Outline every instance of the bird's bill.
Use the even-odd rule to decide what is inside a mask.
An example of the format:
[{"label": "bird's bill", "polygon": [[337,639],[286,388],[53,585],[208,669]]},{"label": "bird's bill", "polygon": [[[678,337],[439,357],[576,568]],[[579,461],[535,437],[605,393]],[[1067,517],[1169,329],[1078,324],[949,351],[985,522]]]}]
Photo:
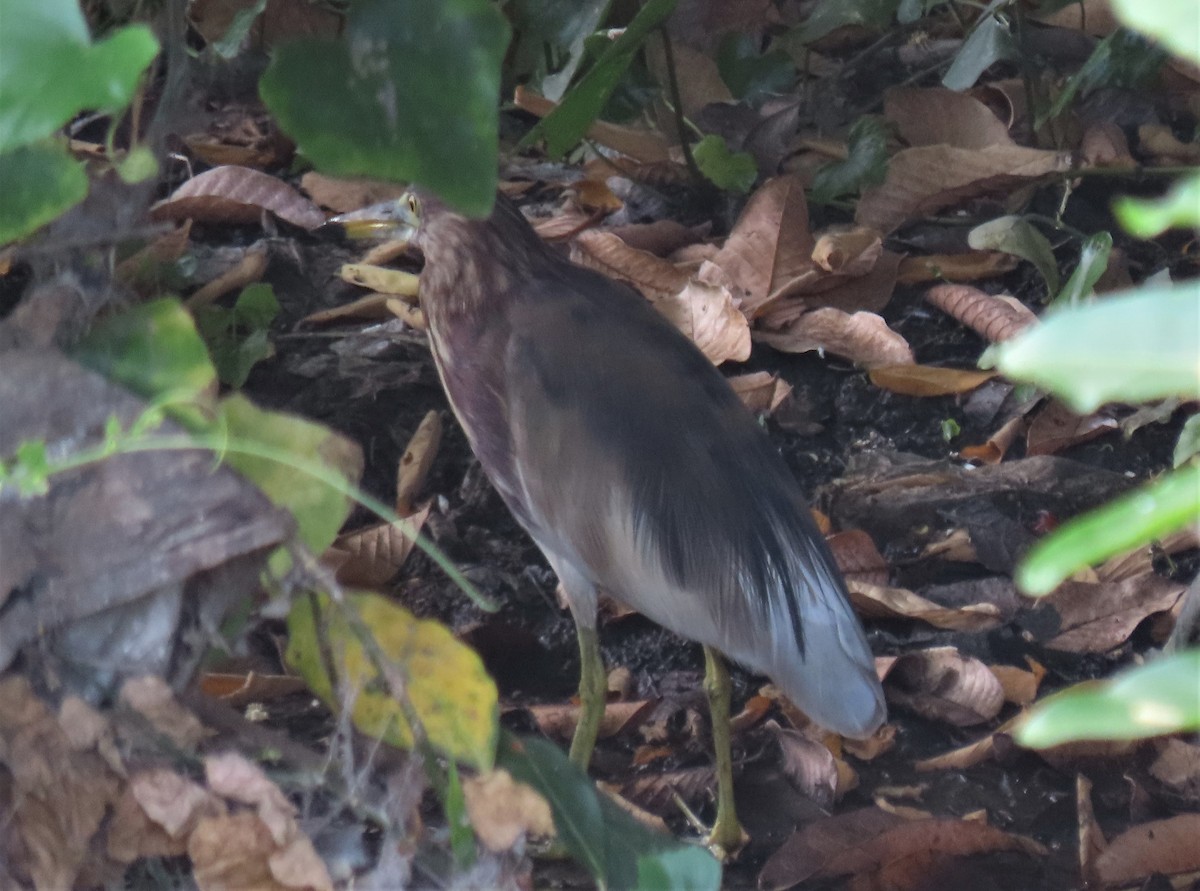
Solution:
[{"label": "bird's bill", "polygon": [[336,227],[350,240],[394,240],[408,242],[414,238],[419,224],[418,210],[419,206],[411,194],[406,194],[397,199],[385,201],[359,210],[335,216],[329,219],[324,225]]}]

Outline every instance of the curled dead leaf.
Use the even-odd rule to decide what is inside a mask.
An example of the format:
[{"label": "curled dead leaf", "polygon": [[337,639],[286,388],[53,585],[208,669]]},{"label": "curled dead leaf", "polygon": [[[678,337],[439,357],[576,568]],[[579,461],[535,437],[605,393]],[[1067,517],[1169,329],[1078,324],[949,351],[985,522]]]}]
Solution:
[{"label": "curled dead leaf", "polygon": [[310,230],[325,224],[325,216],[317,207],[286,182],[257,170],[233,165],[213,168],[190,179],[173,192],[171,196],[155,204],[150,211],[151,219],[181,222],[189,218],[201,222],[235,224],[253,224],[258,223],[264,210],[298,227]]},{"label": "curled dead leaf", "polygon": [[965,254],[947,254],[906,257],[902,259],[898,270],[897,281],[903,284],[917,284],[935,281],[964,282],[996,277],[1017,268],[1020,259],[1016,255],[994,251],[973,251]]},{"label": "curled dead leaf", "polygon": [[751,335],[747,319],[737,308],[728,289],[703,283],[697,278],[692,278],[679,292],[652,301],[654,306],[695,343],[714,365],[727,360],[744,361],[749,358],[751,350]]},{"label": "curled dead leaf", "polygon": [[747,407],[756,414],[771,415],[792,393],[792,386],[777,376],[763,370],[727,378],[728,382]]},{"label": "curled dead leaf", "polygon": [[920,397],[954,395],[970,392],[996,376],[996,372],[973,369],[959,369],[910,364],[892,366],[873,367],[868,375],[872,383],[886,390],[904,395]]},{"label": "curled dead leaf", "polygon": [[972,329],[989,342],[1001,342],[1010,339],[1037,321],[1037,317],[1027,308],[1011,297],[1000,295],[991,295],[967,285],[945,284],[932,287],[927,291],[924,299]]},{"label": "curled dead leaf", "polygon": [[847,579],[847,587],[851,595],[851,602],[862,616],[869,617],[918,619],[936,627],[958,630],[975,631],[996,627],[1000,622],[1000,611],[994,604],[988,603],[969,604],[956,608],[945,607],[924,598],[906,589],[889,587],[873,584],[852,577]]},{"label": "curled dead leaf", "polygon": [[797,353],[815,350],[824,350],[846,358],[866,368],[914,363],[911,348],[902,336],[888,327],[885,321],[877,314],[865,312],[849,314],[837,309],[825,307],[804,314],[786,330],[776,332],[758,331],[755,338],[781,351]]},{"label": "curled dead leaf", "polygon": [[495,769],[479,775],[464,779],[462,785],[471,826],[481,843],[492,852],[501,853],[509,850],[523,836],[551,838],[556,834],[551,810],[545,799],[532,788],[515,780],[504,769]]},{"label": "curled dead leaf", "polygon": [[961,653],[954,647],[940,647],[907,653],[897,659],[888,675],[885,692],[889,702],[906,706],[924,717],[961,726],[970,726],[988,721],[997,716],[1004,702],[1004,693],[1000,682],[984,663]]},{"label": "curled dead leaf", "polygon": [[424,486],[437,455],[441,443],[443,426],[440,412],[430,411],[424,417],[410,439],[398,464],[395,507],[398,514],[407,515],[413,512],[413,501]]}]

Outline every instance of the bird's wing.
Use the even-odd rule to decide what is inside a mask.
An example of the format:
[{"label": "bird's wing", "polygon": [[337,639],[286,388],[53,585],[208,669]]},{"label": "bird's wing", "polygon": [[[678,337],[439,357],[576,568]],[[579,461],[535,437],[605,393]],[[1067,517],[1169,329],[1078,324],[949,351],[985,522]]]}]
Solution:
[{"label": "bird's wing", "polygon": [[715,646],[734,659],[767,674],[816,719],[834,729],[859,736],[874,730],[884,713],[870,653],[839,576],[790,472],[721,375],[684,337],[637,293],[586,270],[560,263],[552,274],[525,284],[521,299],[510,306],[511,335],[506,360],[506,391],[515,467],[531,532],[549,556],[681,636]]}]

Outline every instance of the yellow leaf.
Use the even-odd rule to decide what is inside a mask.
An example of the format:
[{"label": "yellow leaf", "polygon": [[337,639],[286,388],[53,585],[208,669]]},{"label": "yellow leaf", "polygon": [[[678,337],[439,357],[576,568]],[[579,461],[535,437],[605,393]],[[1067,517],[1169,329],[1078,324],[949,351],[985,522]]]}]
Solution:
[{"label": "yellow leaf", "polygon": [[[486,672],[478,654],[455,638],[439,621],[417,619],[411,612],[381,596],[362,592],[346,593],[347,609],[357,613],[358,622],[349,623],[345,610],[331,604],[326,594],[317,595],[320,624],[338,677],[344,680],[345,687],[331,685],[314,622],[312,598],[302,597],[294,605],[288,619],[289,633],[288,662],[302,674],[314,693],[333,708],[341,707],[341,690],[353,691],[353,722],[360,731],[401,748],[412,749],[414,739],[406,713],[417,719],[429,743],[439,752],[484,771],[491,768],[494,761],[498,730],[498,694],[494,683]],[[392,662],[387,674],[404,685],[405,705],[393,699],[355,632],[354,626],[373,635],[381,654]]]}]

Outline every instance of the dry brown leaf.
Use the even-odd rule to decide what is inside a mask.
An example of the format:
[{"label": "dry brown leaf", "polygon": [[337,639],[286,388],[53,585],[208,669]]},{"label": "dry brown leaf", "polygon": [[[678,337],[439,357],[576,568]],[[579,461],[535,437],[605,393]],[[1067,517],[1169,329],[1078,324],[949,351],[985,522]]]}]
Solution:
[{"label": "dry brown leaf", "polygon": [[1090,124],[1083,134],[1078,154],[1085,167],[1094,168],[1133,169],[1137,167],[1137,162],[1132,155],[1123,129],[1113,121],[1098,121]]},{"label": "dry brown leaf", "polygon": [[556,834],[550,807],[544,798],[528,785],[518,782],[504,769],[496,769],[463,780],[462,785],[471,826],[483,846],[496,853],[502,853],[511,849],[520,838],[528,836],[549,838]]},{"label": "dry brown leaf", "polygon": [[201,675],[198,688],[207,696],[222,700],[231,707],[239,708],[254,702],[268,702],[306,689],[307,685],[301,677],[290,675],[266,674],[251,671],[244,674],[208,672]]},{"label": "dry brown leaf", "polygon": [[115,804],[109,820],[105,841],[105,852],[110,859],[120,864],[130,864],[141,858],[162,857],[176,857],[186,853],[186,837],[174,839],[160,826],[152,822],[127,786]]},{"label": "dry brown leaf", "polygon": [[979,740],[943,754],[915,762],[913,766],[917,771],[924,772],[940,770],[963,770],[992,759],[995,755],[998,745],[1004,740],[1010,749],[1011,745],[1009,734],[1023,716],[1024,711],[1001,724],[996,730]]},{"label": "dry brown leaf", "polygon": [[897,659],[888,675],[885,691],[888,701],[905,706],[925,717],[959,726],[971,726],[991,720],[998,714],[1004,702],[1004,693],[999,681],[981,661],[964,655],[951,646],[908,652]]},{"label": "dry brown leaf", "polygon": [[996,372],[973,369],[959,369],[907,364],[894,366],[882,366],[871,369],[869,376],[872,383],[886,390],[904,395],[920,397],[955,395],[970,392],[996,376]]},{"label": "dry brown leaf", "polygon": [[149,212],[152,219],[182,222],[188,218],[207,223],[257,224],[265,210],[284,220],[303,229],[314,229],[324,224],[325,216],[317,207],[288,184],[277,178],[250,168],[234,166],[212,168],[185,182],[168,198],[156,203]]},{"label": "dry brown leaf", "polygon": [[1104,851],[1097,855],[1094,862],[1096,878],[1104,885],[1119,887],[1139,883],[1156,873],[1168,876],[1182,876],[1200,871],[1200,846],[1196,843],[1200,835],[1200,813],[1187,813],[1133,827],[1113,839]]},{"label": "dry brown leaf", "polygon": [[1200,745],[1177,738],[1166,738],[1155,742],[1158,752],[1150,766],[1148,772],[1155,779],[1176,794],[1191,800],[1200,800]]},{"label": "dry brown leaf", "polygon": [[117,265],[115,275],[118,280],[140,294],[149,295],[160,287],[165,271],[181,257],[188,248],[192,221],[187,219],[182,224],[156,239]]},{"label": "dry brown leaf", "polygon": [[629,246],[610,230],[590,229],[576,235],[571,244],[571,259],[580,265],[597,270],[612,278],[631,284],[652,301],[677,294],[687,286],[690,275],[670,262],[647,252]]},{"label": "dry brown leaf", "polygon": [[[1039,612],[1049,612],[1057,617],[1051,639],[1044,642],[1048,648],[1071,652],[1106,652],[1126,641],[1139,623],[1152,614],[1170,610],[1184,593],[1185,585],[1149,573],[1117,583],[1065,582],[1052,594],[1038,601],[1032,612],[1035,618]],[[1034,635],[1038,636],[1038,629],[1032,628]]]},{"label": "dry brown leaf", "polygon": [[202,819],[189,837],[187,853],[192,863],[194,879],[200,891],[287,891],[286,887],[275,880],[271,873],[268,859],[278,850],[268,829],[254,813],[244,812],[229,816]]},{"label": "dry brown leaf", "polygon": [[441,413],[431,410],[424,417],[410,439],[398,465],[395,507],[397,513],[403,516],[412,514],[414,500],[424,486],[437,455],[441,443],[443,428]]},{"label": "dry brown leaf", "polygon": [[871,585],[885,585],[889,579],[890,568],[887,562],[876,546],[869,534],[862,530],[854,529],[840,532],[828,537],[826,542],[836,562],[844,577]]},{"label": "dry brown leaf", "polygon": [[901,138],[911,146],[925,146],[941,144],[966,149],[983,149],[992,145],[1015,146],[1006,126],[987,105],[967,94],[941,87],[901,87],[888,90],[884,101],[884,116],[896,125]]},{"label": "dry brown leaf", "polygon": [[55,716],[40,701],[25,678],[12,674],[0,680],[0,763],[5,769],[5,807],[4,820],[5,856],[13,856],[15,871],[29,875],[38,889],[66,889],[73,888],[82,871],[91,866],[100,866],[91,855],[91,842],[120,796],[121,780],[95,751],[75,751]]},{"label": "dry brown leaf", "polygon": [[269,264],[269,256],[265,247],[257,247],[246,251],[238,263],[194,292],[185,302],[186,307],[190,310],[209,305],[227,294],[261,280]]},{"label": "dry brown leaf", "polygon": [[1013,298],[997,295],[991,295],[967,285],[946,284],[932,287],[927,291],[924,299],[972,329],[989,342],[1000,342],[1010,339],[1037,321],[1036,315]]},{"label": "dry brown leaf", "polygon": [[708,766],[642,773],[621,785],[620,794],[640,807],[659,815],[674,815],[679,813],[678,800],[682,800],[692,806],[711,799],[716,783],[715,768]]},{"label": "dry brown leaf", "polygon": [[903,337],[888,327],[885,321],[877,314],[865,312],[849,314],[835,308],[825,307],[804,314],[786,330],[775,332],[758,331],[754,337],[780,351],[796,353],[818,350],[824,350],[846,358],[866,368],[890,365],[911,364],[913,360],[911,349]]},{"label": "dry brown leaf", "polygon": [[392,298],[390,294],[372,293],[346,304],[312,313],[300,320],[300,325],[322,325],[351,319],[372,321],[390,318],[391,314],[387,307],[387,301]]},{"label": "dry brown leaf", "polygon": [[1169,126],[1161,124],[1145,124],[1138,127],[1138,138],[1140,151],[1153,157],[1153,163],[1162,166],[1187,166],[1200,164],[1200,144],[1181,142]]},{"label": "dry brown leaf", "polygon": [[923,549],[920,555],[922,559],[937,557],[944,560],[955,562],[978,562],[978,555],[968,529],[954,529],[947,533],[943,539],[932,542]]},{"label": "dry brown leaf", "polygon": [[257,814],[276,845],[282,847],[299,832],[295,819],[297,810],[275,783],[268,778],[260,768],[235,751],[206,757],[204,761],[206,780],[212,792],[256,808]]},{"label": "dry brown leaf", "polygon": [[868,807],[808,823],[792,835],[767,861],[758,878],[758,887],[767,891],[771,889],[787,889],[807,880],[825,874],[824,867],[845,852],[853,849],[891,829],[908,822],[902,817],[874,807]]},{"label": "dry brown leaf", "polygon": [[906,589],[888,587],[872,584],[849,577],[847,584],[852,603],[860,614],[869,618],[903,618],[920,620],[936,627],[956,630],[975,631],[996,627],[1000,622],[1000,610],[992,603],[969,604],[958,608],[944,607]]},{"label": "dry brown leaf", "polygon": [[164,831],[169,838],[185,847],[186,839],[201,818],[224,816],[227,808],[212,792],[167,768],[157,768],[138,772],[130,778],[130,793],[150,822]]},{"label": "dry brown leaf", "polygon": [[653,306],[694,342],[711,362],[718,365],[727,360],[744,361],[749,358],[752,344],[748,320],[735,305],[728,289],[704,283],[694,277],[677,293],[652,300]]},{"label": "dry brown leaf", "polygon": [[[597,120],[590,125],[586,134],[587,138],[597,143],[643,163],[650,164],[670,161],[669,143],[661,134],[648,130],[641,130]],[[518,108],[543,118],[557,107],[557,103],[518,85],[514,94],[514,103]]]},{"label": "dry brown leaf", "polygon": [[669,835],[671,831],[664,820],[659,816],[648,811],[623,796],[618,786],[600,781],[596,781],[597,788],[615,804],[645,827],[653,831]]},{"label": "dry brown leaf", "polygon": [[864,227],[845,227],[826,231],[819,236],[812,251],[811,258],[816,265],[828,272],[856,276],[864,275],[872,269],[879,260],[883,252],[882,239],[877,231]]},{"label": "dry brown leaf", "polygon": [[896,280],[902,284],[917,284],[935,281],[964,282],[997,277],[1015,269],[1019,263],[1019,258],[1014,255],[995,251],[974,251],[963,254],[947,254],[904,257],[901,261]]},{"label": "dry brown leaf", "polygon": [[1096,885],[1097,880],[1095,861],[1107,844],[1094,812],[1091,797],[1092,783],[1082,774],[1076,774],[1076,804],[1078,847],[1080,875],[1088,886]]},{"label": "dry brown leaf", "polygon": [[137,712],[156,730],[184,751],[193,751],[209,733],[195,716],[177,702],[171,689],[162,678],[149,676],[127,680],[122,686],[118,696],[120,704]]},{"label": "dry brown leaf", "polygon": [[985,443],[975,446],[966,446],[960,450],[959,455],[962,459],[991,465],[998,464],[1004,457],[1011,446],[1024,434],[1027,422],[1024,416],[1016,416],[1004,423]]},{"label": "dry brown leaf", "polygon": [[[629,246],[662,257],[667,257],[684,248],[695,245],[706,237],[710,228],[708,223],[697,226],[689,227],[669,218],[648,223],[631,224],[611,227],[609,231],[618,236]],[[705,245],[712,248],[715,254],[716,248],[711,245]]]},{"label": "dry brown leaf", "polygon": [[778,376],[764,371],[760,371],[729,377],[727,381],[747,407],[756,414],[771,415],[792,393],[792,386]]},{"label": "dry brown leaf", "polygon": [[[569,739],[577,726],[582,707],[574,702],[562,704],[535,705],[527,707],[542,734],[559,739]],[[606,739],[617,735],[646,716],[657,705],[657,700],[641,700],[629,702],[611,702],[606,704],[598,733],[599,738]]]},{"label": "dry brown leaf", "polygon": [[810,229],[803,184],[798,177],[787,175],[770,179],[753,194],[723,246],[713,261],[711,282],[728,285],[748,318],[755,318],[772,302],[788,294],[784,287],[823,276],[812,261],[812,253],[815,243]]},{"label": "dry brown leaf", "polygon": [[[310,3],[305,0],[269,0],[250,29],[250,38],[256,48],[263,49],[283,40],[300,37],[335,37],[341,34],[344,27],[344,15],[336,9]],[[239,11],[252,8],[254,4],[225,0],[193,0],[187,7],[187,19],[208,42],[215,42],[227,37],[235,16]]]},{"label": "dry brown leaf", "polygon": [[318,205],[338,214],[346,213],[388,201],[399,199],[407,190],[406,186],[393,182],[366,179],[334,177],[312,171],[301,176],[300,186]]},{"label": "dry brown leaf", "polygon": [[1097,568],[1096,573],[1099,580],[1105,582],[1119,582],[1152,572],[1155,553],[1160,551],[1169,555],[1173,555],[1183,551],[1200,548],[1200,531],[1193,525],[1173,533],[1156,543],[1154,547],[1139,547],[1113,557]]},{"label": "dry brown leaf", "polygon": [[764,726],[770,731],[779,746],[782,761],[781,769],[796,788],[823,808],[827,808],[837,800],[839,772],[835,757],[826,746],[794,730],[784,728],[775,721],[768,721]]},{"label": "dry brown leaf", "polygon": [[1035,181],[1040,177],[1070,170],[1071,163],[1069,154],[1012,145],[991,145],[981,149],[965,149],[944,145],[933,145],[905,149],[893,156],[889,164],[885,183],[865,191],[859,203],[855,218],[859,224],[870,226],[887,235],[909,220],[926,216],[969,199],[993,192],[1010,192],[1015,188]]},{"label": "dry brown leaf", "polygon": [[[735,98],[721,76],[715,58],[678,41],[673,41],[673,63],[677,71],[687,73],[676,80],[679,90],[679,102],[687,118],[694,118],[701,109],[713,103],[731,103]],[[649,39],[643,45],[647,64],[657,83],[666,85],[669,81],[670,73],[662,39]]]},{"label": "dry brown leaf", "polygon": [[387,584],[398,573],[415,545],[415,535],[420,532],[432,506],[431,502],[405,518],[405,529],[398,524],[380,523],[340,535],[322,558],[324,562],[336,566],[336,579],[344,585],[377,588]]},{"label": "dry brown leaf", "polygon": [[1080,416],[1058,399],[1050,399],[1030,422],[1026,436],[1026,453],[1030,456],[1055,454],[1065,449],[1091,440],[1120,428],[1115,419],[1101,412]]},{"label": "dry brown leaf", "polygon": [[871,736],[861,740],[848,738],[843,738],[842,745],[845,752],[860,760],[870,761],[893,749],[896,745],[897,727],[893,724],[884,724]]},{"label": "dry brown leaf", "polygon": [[1030,705],[1036,698],[1040,683],[1045,674],[1045,670],[1041,665],[1027,658],[1031,665],[1031,670],[1008,665],[991,665],[990,669],[1002,686],[1005,701],[1023,707]]}]

